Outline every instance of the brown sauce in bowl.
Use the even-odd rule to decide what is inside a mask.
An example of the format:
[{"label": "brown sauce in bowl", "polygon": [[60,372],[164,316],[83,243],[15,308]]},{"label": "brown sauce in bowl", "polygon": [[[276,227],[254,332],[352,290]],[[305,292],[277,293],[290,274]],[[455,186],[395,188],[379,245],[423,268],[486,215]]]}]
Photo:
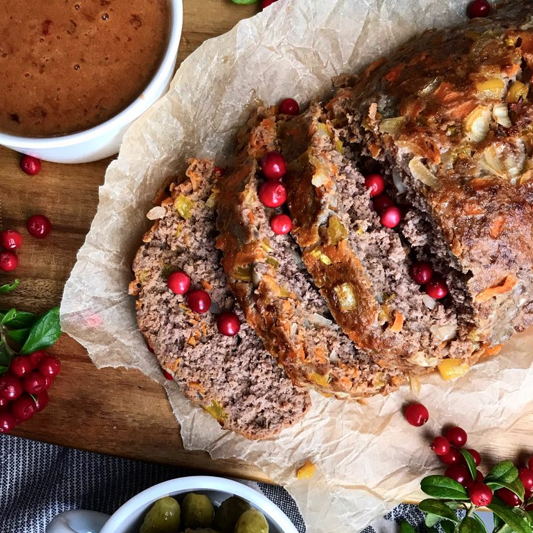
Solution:
[{"label": "brown sauce in bowl", "polygon": [[42,137],[64,135],[88,129],[106,121],[124,109],[138,97],[150,82],[164,55],[170,26],[169,0],[1,0],[0,5],[0,131],[27,137]]}]

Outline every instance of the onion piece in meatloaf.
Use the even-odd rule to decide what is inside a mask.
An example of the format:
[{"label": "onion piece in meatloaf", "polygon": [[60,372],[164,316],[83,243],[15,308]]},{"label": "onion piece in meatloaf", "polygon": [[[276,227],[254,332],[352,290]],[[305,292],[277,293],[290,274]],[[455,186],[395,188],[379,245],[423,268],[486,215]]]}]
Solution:
[{"label": "onion piece in meatloaf", "polygon": [[276,148],[275,122],[267,113],[260,110],[239,135],[238,157],[235,166],[220,182],[217,225],[220,234],[216,244],[223,252],[223,264],[229,284],[237,298],[248,320],[269,350],[297,383],[310,385],[323,394],[344,398],[359,399],[380,393],[386,394],[408,379],[408,375],[399,369],[384,369],[364,352],[359,351],[333,320],[325,303],[299,256],[297,243],[288,235],[276,235],[270,228],[269,217],[277,211],[263,207],[258,198],[258,187],[262,181],[258,162],[265,153]]},{"label": "onion piece in meatloaf", "polygon": [[[262,345],[260,340],[246,321],[228,289],[215,242],[216,173],[212,162],[192,159],[185,177],[171,183],[167,190],[158,196],[158,205],[150,211],[149,218],[158,220],[145,236],[133,264],[135,279],[130,286],[130,292],[137,297],[136,309],[139,328],[164,370],[173,375],[177,384],[191,400],[213,416],[223,428],[232,430],[252,439],[270,438],[302,419],[310,405],[309,392],[294,385]],[[185,296],[174,294],[167,285],[168,274],[181,269],[191,277],[191,289],[202,288],[208,291],[213,302],[210,312],[198,316],[190,310]],[[225,336],[217,331],[216,312],[229,309],[235,311],[241,320],[240,332],[235,336]]]},{"label": "onion piece in meatloaf", "polygon": [[431,299],[409,274],[411,263],[410,250],[402,240],[397,228],[392,229],[384,227],[374,209],[362,175],[344,151],[320,104],[314,102],[306,113],[296,117],[277,115],[275,107],[268,111],[276,123],[277,149],[283,153],[288,164],[288,170],[284,180],[287,189],[288,205],[293,222],[293,233],[302,250],[303,260],[337,322],[358,347],[373,354],[376,361],[391,368],[399,367],[415,374],[435,367],[445,358],[461,359],[471,365],[478,357],[478,346],[467,339],[468,330],[459,328],[457,306],[463,293],[455,290],[456,284],[453,278],[449,278],[450,296],[441,301]]},{"label": "onion piece in meatloaf", "polygon": [[533,168],[532,151],[533,95],[530,89],[533,67],[533,3],[513,2],[486,19],[477,18],[458,28],[429,31],[409,42],[387,59],[375,62],[358,79],[345,81],[327,106],[330,119],[347,149],[377,163],[407,189],[401,196],[413,207],[404,233],[419,256],[426,256],[452,268],[463,289],[461,326],[470,326],[468,339],[485,346],[499,344],[516,331],[521,331],[533,323]]}]

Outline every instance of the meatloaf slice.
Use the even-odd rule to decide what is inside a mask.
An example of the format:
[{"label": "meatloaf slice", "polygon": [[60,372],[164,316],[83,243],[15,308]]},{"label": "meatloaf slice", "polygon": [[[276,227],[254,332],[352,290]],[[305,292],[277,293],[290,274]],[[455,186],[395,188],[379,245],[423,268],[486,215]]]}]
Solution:
[{"label": "meatloaf slice", "polygon": [[344,82],[327,106],[330,118],[347,151],[356,153],[379,165],[403,189],[399,194],[412,208],[404,233],[417,252],[449,266],[463,293],[460,327],[469,328],[468,338],[483,345],[494,345],[533,323],[533,190],[531,74],[533,69],[533,3],[513,2],[486,19],[475,19],[458,28],[429,31],[411,41],[386,60],[376,61],[358,78]]},{"label": "meatloaf slice", "polygon": [[376,361],[393,368],[399,367],[413,373],[436,367],[442,359],[451,357],[469,363],[477,359],[477,345],[467,340],[463,330],[459,332],[454,289],[450,298],[438,302],[427,295],[408,273],[411,263],[410,250],[397,230],[384,227],[374,209],[362,175],[344,150],[320,104],[314,103],[306,113],[296,117],[272,114],[271,118],[277,125],[277,149],[283,153],[288,164],[288,170],[284,180],[287,188],[288,204],[293,223],[293,233],[302,250],[303,260],[337,322],[358,347],[373,354]]},{"label": "meatloaf slice", "polygon": [[[135,279],[130,286],[130,292],[137,297],[136,309],[139,328],[164,370],[173,375],[177,384],[191,400],[217,419],[223,428],[232,430],[252,439],[268,439],[302,419],[310,405],[309,393],[295,385],[264,348],[252,329],[246,322],[227,287],[224,273],[220,264],[220,254],[215,247],[215,234],[216,174],[212,162],[192,159],[185,176],[173,182],[158,197],[159,205],[150,211],[149,218],[158,220],[145,236],[133,264]],[[185,296],[174,294],[167,286],[167,276],[175,270],[185,271],[192,279],[191,288],[202,288],[208,291],[212,300],[211,311],[200,316],[189,309]],[[241,319],[241,328],[237,336],[224,336],[217,331],[217,312],[232,309]]]},{"label": "meatloaf slice", "polygon": [[258,161],[267,152],[276,148],[276,123],[268,110],[260,109],[240,135],[237,161],[235,166],[220,183],[217,226],[220,232],[216,245],[224,252],[223,263],[229,285],[235,294],[248,320],[271,353],[276,356],[289,375],[299,384],[310,384],[321,393],[342,398],[359,399],[379,393],[386,394],[408,379],[409,375],[396,368],[384,369],[364,352],[358,351],[350,340],[334,322],[324,301],[311,279],[298,253],[296,244],[289,235],[276,235],[270,228],[269,219],[276,211],[263,207],[258,198],[258,187],[262,182]]}]

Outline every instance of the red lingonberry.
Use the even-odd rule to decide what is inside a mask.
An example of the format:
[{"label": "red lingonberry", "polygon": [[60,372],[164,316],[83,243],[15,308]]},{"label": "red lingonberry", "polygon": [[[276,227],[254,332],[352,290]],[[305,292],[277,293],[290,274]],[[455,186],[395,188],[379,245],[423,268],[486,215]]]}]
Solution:
[{"label": "red lingonberry", "polygon": [[447,465],[453,465],[462,463],[463,457],[460,452],[456,449],[455,448],[451,448],[449,452],[445,455],[441,456],[440,458],[443,463]]},{"label": "red lingonberry", "polygon": [[423,425],[428,421],[429,417],[429,413],[426,407],[419,403],[412,403],[407,406],[404,413],[405,417],[409,424],[414,426],[419,427]]},{"label": "red lingonberry", "polygon": [[13,358],[9,367],[12,373],[19,377],[22,377],[29,372],[35,368],[30,358],[27,356],[20,355]]},{"label": "red lingonberry", "polygon": [[177,271],[170,274],[167,280],[167,283],[170,290],[176,294],[180,294],[181,295],[186,293],[190,290],[191,281],[190,277],[182,271]]},{"label": "red lingonberry", "polygon": [[433,441],[431,447],[433,451],[434,451],[436,455],[441,456],[446,455],[450,450],[450,445],[449,441],[445,438],[441,436],[437,436]]},{"label": "red lingonberry", "polygon": [[510,506],[514,507],[518,506],[522,503],[519,497],[515,493],[510,490],[506,488],[502,488],[496,491],[496,495],[505,503]]},{"label": "red lingonberry", "polygon": [[448,428],[444,431],[444,435],[452,445],[457,447],[461,447],[465,445],[467,441],[467,434],[465,430],[459,427],[454,426]]},{"label": "red lingonberry", "polygon": [[299,105],[297,101],[291,98],[288,98],[283,100],[280,104],[279,109],[280,114],[294,115],[292,116],[298,115],[300,111],[299,109]]},{"label": "red lingonberry", "polygon": [[469,495],[471,500],[474,505],[479,506],[487,506],[492,502],[493,494],[491,490],[488,486],[483,483],[475,483],[469,490]]},{"label": "red lingonberry", "polygon": [[525,489],[531,491],[533,488],[533,471],[528,468],[520,468],[519,471],[519,477],[523,484]]},{"label": "red lingonberry", "polygon": [[479,466],[481,462],[481,457],[479,453],[479,452],[474,449],[468,449],[467,451],[471,454],[474,460],[476,466]]},{"label": "red lingonberry", "polygon": [[486,17],[490,12],[490,3],[486,0],[475,0],[470,3],[467,9],[467,14],[469,18]]}]

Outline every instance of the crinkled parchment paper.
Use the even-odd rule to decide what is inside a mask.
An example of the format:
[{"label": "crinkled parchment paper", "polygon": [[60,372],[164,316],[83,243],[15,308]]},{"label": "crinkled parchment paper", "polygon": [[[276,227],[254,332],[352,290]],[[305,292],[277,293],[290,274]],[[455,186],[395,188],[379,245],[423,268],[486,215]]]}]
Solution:
[{"label": "crinkled parchment paper", "polygon": [[[313,408],[302,423],[284,432],[276,441],[252,442],[222,430],[211,417],[193,406],[180,393],[175,384],[164,380],[155,359],[147,350],[135,323],[133,299],[127,295],[132,257],[148,224],[145,217],[155,193],[165,178],[183,169],[187,156],[213,157],[222,165],[237,129],[258,100],[270,105],[289,95],[303,103],[330,90],[330,77],[360,68],[424,28],[453,23],[464,19],[466,0],[281,0],[266,11],[237,25],[230,33],[206,42],[184,62],[176,75],[169,94],[133,125],[126,136],[119,158],[110,165],[100,195],[99,209],[65,290],[61,313],[64,330],[85,346],[96,365],[135,367],[164,385],[181,428],[185,448],[206,450],[215,458],[237,457],[258,465],[275,481],[286,486],[298,503],[311,533],[344,533],[356,531],[416,491],[420,477],[436,466],[424,439],[426,432],[409,427],[399,414],[402,404],[413,396],[407,388],[387,398],[373,398],[366,406],[328,399],[313,393]],[[533,411],[533,349],[533,332],[514,339],[499,357],[480,365],[452,386],[433,375],[423,387],[418,399],[429,407],[433,419],[426,427],[430,431],[451,420],[473,429],[470,440],[487,442]],[[294,469],[308,458],[317,465],[317,474],[309,481],[296,481]]]}]

